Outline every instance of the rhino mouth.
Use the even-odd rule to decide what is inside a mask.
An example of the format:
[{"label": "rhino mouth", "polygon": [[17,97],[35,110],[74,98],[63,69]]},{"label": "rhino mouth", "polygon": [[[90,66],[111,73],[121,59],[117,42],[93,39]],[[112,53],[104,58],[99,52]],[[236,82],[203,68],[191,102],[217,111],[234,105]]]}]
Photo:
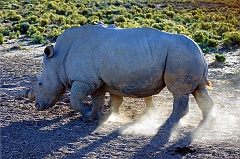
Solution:
[{"label": "rhino mouth", "polygon": [[50,100],[48,103],[40,102],[35,102],[35,106],[38,111],[41,111],[49,108],[53,106],[53,104],[54,106],[56,102],[54,100]]}]

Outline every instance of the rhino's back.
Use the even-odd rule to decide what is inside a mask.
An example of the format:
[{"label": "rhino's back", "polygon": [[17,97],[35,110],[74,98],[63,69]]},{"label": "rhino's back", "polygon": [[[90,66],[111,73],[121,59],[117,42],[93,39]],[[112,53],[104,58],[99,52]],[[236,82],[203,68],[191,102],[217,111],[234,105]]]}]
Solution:
[{"label": "rhino's back", "polygon": [[[164,73],[167,61],[167,56],[169,56],[169,50],[171,50],[171,59],[177,51],[179,51],[173,48],[187,47],[175,42],[179,35],[175,35],[148,28],[124,29],[109,29],[98,26],[85,26],[67,30],[57,39],[56,46],[59,51],[68,52],[66,64],[68,75],[71,80],[79,80],[91,83],[96,82],[96,86],[104,83],[104,87],[115,93],[119,92],[123,95],[140,97],[143,96],[148,96],[157,93],[165,85],[164,78]],[[193,42],[185,37],[186,43]],[[174,63],[168,62],[168,64],[174,67]]]},{"label": "rhino's back", "polygon": [[94,64],[96,69],[99,76],[104,82],[108,87],[108,91],[112,91],[115,93],[120,92],[127,96],[138,96],[136,97],[151,95],[157,93],[164,84],[163,76],[168,47],[166,42],[163,41],[168,39],[164,38],[165,34],[155,30],[146,28],[136,29],[121,29],[109,31],[108,35],[105,38],[104,42],[98,47],[99,55],[98,53]]}]

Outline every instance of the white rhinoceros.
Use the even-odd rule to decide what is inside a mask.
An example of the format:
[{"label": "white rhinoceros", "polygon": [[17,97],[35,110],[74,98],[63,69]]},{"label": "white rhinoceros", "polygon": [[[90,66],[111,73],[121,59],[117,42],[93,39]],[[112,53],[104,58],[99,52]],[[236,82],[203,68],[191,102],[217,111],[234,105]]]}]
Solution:
[{"label": "white rhinoceros", "polygon": [[[173,104],[173,110],[168,120],[170,123],[176,123],[188,112],[189,108],[188,103],[190,94],[193,94],[203,115],[203,121],[212,116],[211,113],[213,106],[213,101],[209,96],[205,86],[209,84],[207,80],[207,69],[208,67],[203,58],[202,52],[196,43],[186,36],[179,34],[172,34],[149,28],[122,29],[111,27],[109,28],[98,25],[89,25],[68,29],[61,35],[57,38],[55,46],[47,46],[44,51],[43,68],[42,73],[38,80],[34,89],[29,89],[22,95],[28,98],[35,99],[35,105],[38,110],[44,110],[54,105],[60,98],[63,94],[66,88],[71,88],[70,102],[73,109],[80,112],[85,120],[91,121],[95,121],[103,119],[102,107],[104,103],[105,92],[109,92],[113,98],[110,105],[119,105],[120,97],[124,96],[131,97],[147,97],[158,93],[166,86],[173,95],[174,99]],[[84,106],[83,101],[90,94],[93,106],[91,110]]]}]

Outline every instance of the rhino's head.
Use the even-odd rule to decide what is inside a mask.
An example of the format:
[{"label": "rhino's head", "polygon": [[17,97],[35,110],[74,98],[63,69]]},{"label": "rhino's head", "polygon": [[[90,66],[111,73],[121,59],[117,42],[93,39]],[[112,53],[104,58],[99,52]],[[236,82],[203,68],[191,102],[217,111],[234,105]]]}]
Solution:
[{"label": "rhino's head", "polygon": [[55,57],[53,46],[47,46],[44,51],[43,68],[42,73],[38,79],[34,87],[30,88],[20,91],[16,92],[4,91],[6,93],[10,95],[21,97],[24,97],[33,100],[35,100],[35,105],[38,111],[39,110],[43,110],[48,108],[52,106],[60,99],[64,92],[66,88],[65,87],[60,80],[59,69],[59,59],[57,58],[57,54]]},{"label": "rhino's head", "polygon": [[60,99],[64,92],[66,88],[65,87],[62,83],[60,79],[59,68],[59,59],[55,56],[53,46],[47,46],[44,51],[43,68],[42,73],[38,79],[35,86],[34,91],[35,101],[35,105],[38,110],[43,110],[48,108],[52,106]]}]

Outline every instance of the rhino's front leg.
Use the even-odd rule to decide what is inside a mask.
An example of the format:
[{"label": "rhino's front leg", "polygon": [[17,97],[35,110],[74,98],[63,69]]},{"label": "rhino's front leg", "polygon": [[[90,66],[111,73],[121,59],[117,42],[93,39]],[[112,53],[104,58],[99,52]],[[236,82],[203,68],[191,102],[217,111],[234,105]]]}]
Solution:
[{"label": "rhino's front leg", "polygon": [[104,112],[105,95],[105,92],[101,90],[96,90],[95,92],[91,94],[91,100],[93,105],[92,112],[92,113],[89,119],[87,120],[90,122],[94,122],[101,123],[105,121],[106,121],[109,116],[109,115],[108,111]]},{"label": "rhino's front leg", "polygon": [[74,81],[72,85],[71,90],[70,100],[71,106],[75,111],[79,111],[81,113],[82,117],[82,118],[85,122],[91,115],[92,113],[92,107],[88,106],[84,106],[84,103],[82,102],[92,91],[90,87],[87,83],[78,81]]}]

